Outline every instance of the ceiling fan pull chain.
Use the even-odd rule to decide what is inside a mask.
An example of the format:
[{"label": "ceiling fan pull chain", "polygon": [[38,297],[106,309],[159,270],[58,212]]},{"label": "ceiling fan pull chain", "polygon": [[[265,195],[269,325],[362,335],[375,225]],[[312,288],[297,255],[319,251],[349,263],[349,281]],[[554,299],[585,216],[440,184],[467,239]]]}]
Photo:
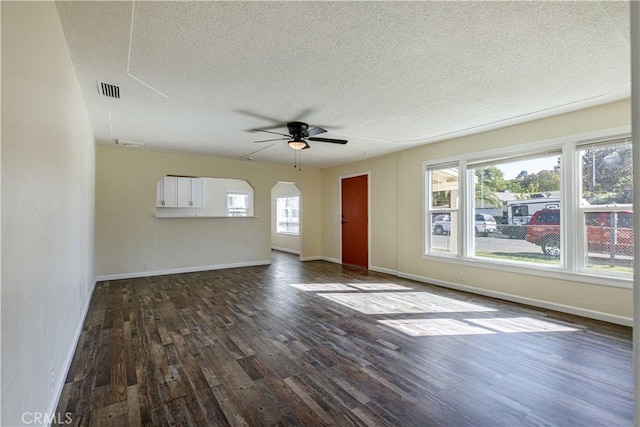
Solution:
[{"label": "ceiling fan pull chain", "polygon": [[297,168],[300,172],[301,170],[301,158],[300,160],[301,153],[299,150],[295,150],[297,151],[294,151],[294,169]]}]

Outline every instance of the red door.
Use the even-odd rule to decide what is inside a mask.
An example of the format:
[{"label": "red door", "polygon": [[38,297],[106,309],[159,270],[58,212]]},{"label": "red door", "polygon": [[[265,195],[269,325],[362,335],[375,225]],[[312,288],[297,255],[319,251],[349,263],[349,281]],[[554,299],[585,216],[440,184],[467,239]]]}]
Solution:
[{"label": "red door", "polygon": [[342,179],[341,187],[342,197],[342,263],[368,268],[368,187],[367,183],[368,179],[367,175],[364,175],[355,177]]}]

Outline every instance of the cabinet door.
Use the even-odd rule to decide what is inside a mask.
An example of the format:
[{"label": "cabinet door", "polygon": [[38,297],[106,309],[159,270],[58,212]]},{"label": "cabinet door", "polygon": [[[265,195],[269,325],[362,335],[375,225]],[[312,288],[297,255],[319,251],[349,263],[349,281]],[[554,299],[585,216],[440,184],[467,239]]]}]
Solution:
[{"label": "cabinet door", "polygon": [[178,207],[177,201],[178,203],[177,196],[178,196],[177,189],[177,183],[178,185],[177,177],[165,177],[158,185],[159,196],[158,197],[158,207]]},{"label": "cabinet door", "polygon": [[157,199],[156,206],[159,207],[164,207],[165,198],[164,197],[164,179],[162,179],[157,182]]},{"label": "cabinet door", "polygon": [[200,208],[203,207],[203,180],[200,178],[192,178],[191,181],[191,197],[192,207]]},{"label": "cabinet door", "polygon": [[191,192],[191,183],[192,179],[185,177],[178,177],[178,207],[192,207]]}]

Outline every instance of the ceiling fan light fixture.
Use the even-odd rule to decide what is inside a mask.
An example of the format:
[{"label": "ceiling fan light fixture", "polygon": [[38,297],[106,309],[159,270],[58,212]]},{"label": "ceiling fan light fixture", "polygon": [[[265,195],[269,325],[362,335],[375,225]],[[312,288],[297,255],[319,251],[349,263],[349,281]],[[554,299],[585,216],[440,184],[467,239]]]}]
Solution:
[{"label": "ceiling fan light fixture", "polygon": [[309,147],[308,143],[303,139],[300,137],[294,137],[294,139],[290,141],[288,141],[288,144],[292,149],[297,150],[301,150]]}]

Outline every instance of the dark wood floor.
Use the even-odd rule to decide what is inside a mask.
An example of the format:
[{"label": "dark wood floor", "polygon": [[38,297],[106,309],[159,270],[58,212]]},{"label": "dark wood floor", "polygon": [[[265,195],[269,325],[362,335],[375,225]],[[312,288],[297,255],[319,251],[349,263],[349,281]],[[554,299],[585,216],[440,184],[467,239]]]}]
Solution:
[{"label": "dark wood floor", "polygon": [[259,426],[273,425],[406,426],[518,426],[522,425],[607,426],[632,425],[632,356],[631,329],[444,289],[321,261],[300,263],[295,256],[274,252],[272,265],[98,283],[58,407],[59,413],[69,412],[75,425],[134,426],[138,425]]}]

